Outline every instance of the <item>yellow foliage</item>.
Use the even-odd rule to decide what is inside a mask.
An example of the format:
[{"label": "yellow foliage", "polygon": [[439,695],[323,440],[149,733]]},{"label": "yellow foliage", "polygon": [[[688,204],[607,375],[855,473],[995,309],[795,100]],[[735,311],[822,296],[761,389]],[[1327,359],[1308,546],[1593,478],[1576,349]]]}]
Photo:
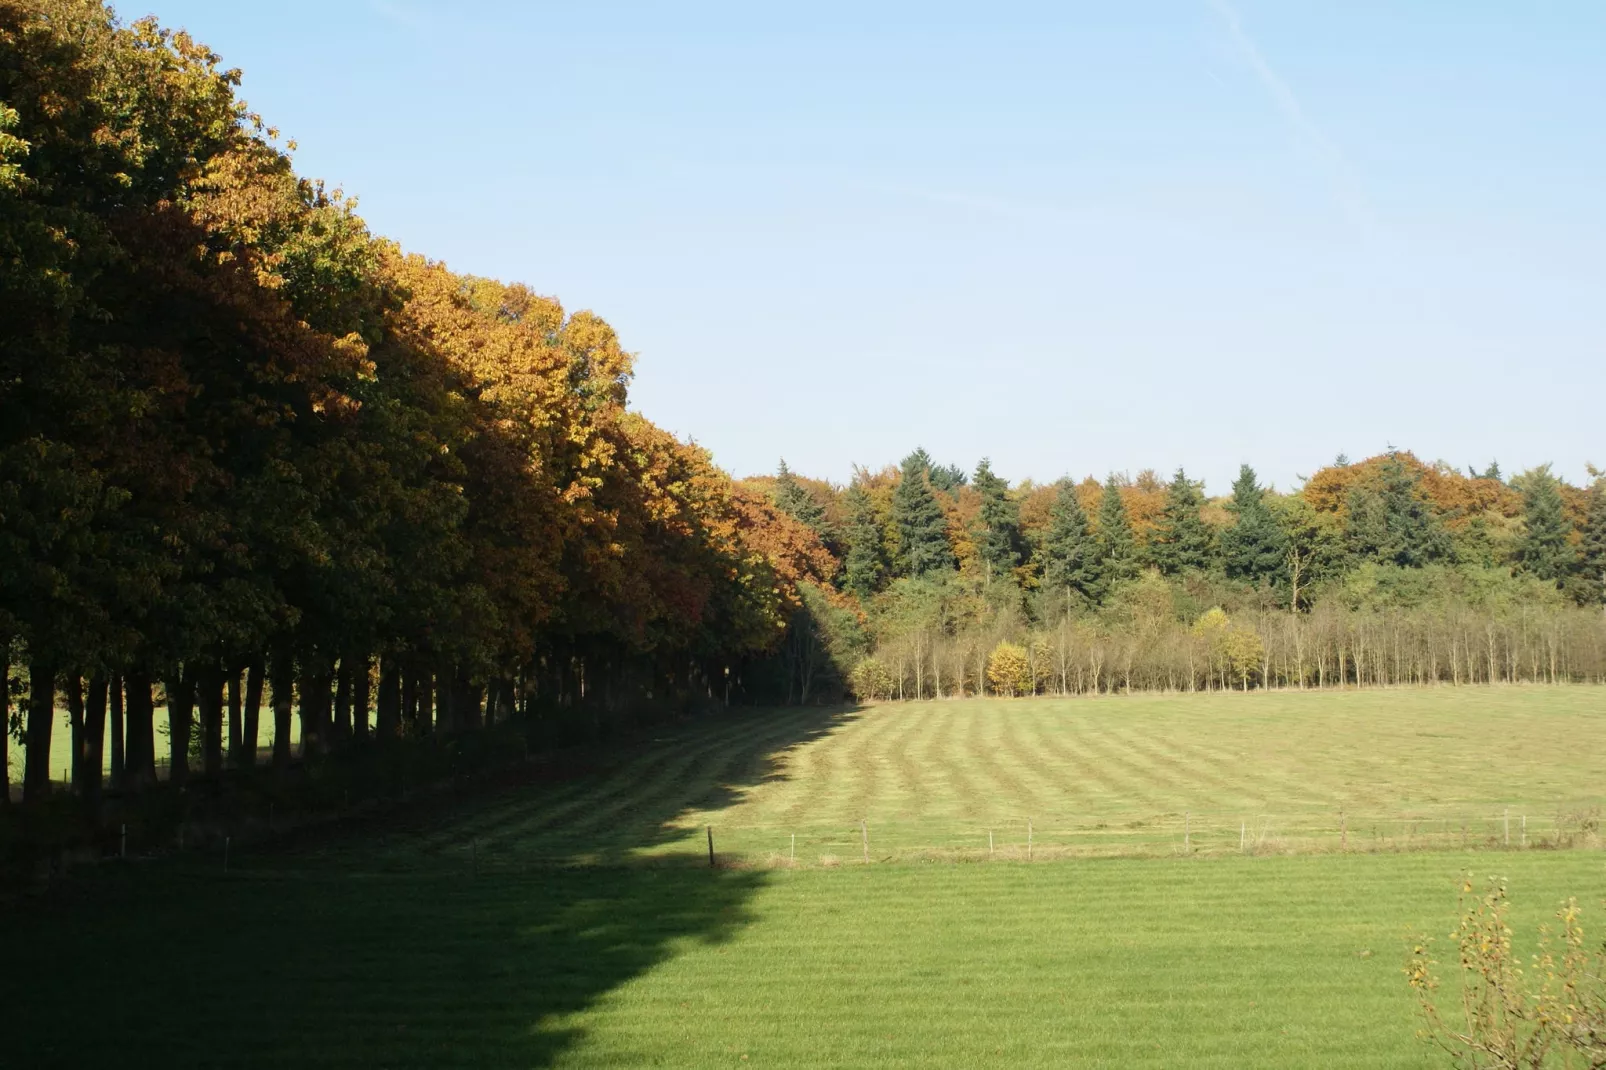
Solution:
[{"label": "yellow foliage", "polygon": [[996,646],[988,657],[987,676],[995,693],[1013,695],[1028,694],[1034,691],[1029,658],[1024,647],[1004,640]]}]

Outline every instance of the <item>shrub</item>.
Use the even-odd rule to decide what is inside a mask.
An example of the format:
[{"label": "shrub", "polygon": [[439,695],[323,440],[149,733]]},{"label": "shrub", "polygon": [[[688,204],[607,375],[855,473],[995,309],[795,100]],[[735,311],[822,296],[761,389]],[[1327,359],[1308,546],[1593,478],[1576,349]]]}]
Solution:
[{"label": "shrub", "polygon": [[990,653],[987,665],[987,677],[995,692],[1013,696],[1017,694],[1029,694],[1034,690],[1030,662],[1026,650],[1018,644],[1002,641]]}]

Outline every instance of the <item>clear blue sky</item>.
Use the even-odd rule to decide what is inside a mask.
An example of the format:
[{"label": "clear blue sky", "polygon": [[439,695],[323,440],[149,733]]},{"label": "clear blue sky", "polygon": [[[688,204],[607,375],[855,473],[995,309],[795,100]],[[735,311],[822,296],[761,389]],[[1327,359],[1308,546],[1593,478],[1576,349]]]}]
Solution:
[{"label": "clear blue sky", "polygon": [[780,456],[805,473],[844,481],[856,462],[879,467],[919,445],[968,468],[985,454],[1008,479],[1187,467],[1221,494],[1242,460],[1284,487],[1344,451],[1357,458],[1394,445],[1462,465],[1498,459],[1508,471],[1549,460],[1575,481],[1606,447],[1606,4],[1262,0],[1009,4],[534,3],[407,0],[142,0],[244,69],[246,99],[299,144],[298,167],[356,194],[374,229],[462,271],[518,280],[609,319],[638,358],[633,403],[661,425],[702,442],[735,475],[771,470]]}]

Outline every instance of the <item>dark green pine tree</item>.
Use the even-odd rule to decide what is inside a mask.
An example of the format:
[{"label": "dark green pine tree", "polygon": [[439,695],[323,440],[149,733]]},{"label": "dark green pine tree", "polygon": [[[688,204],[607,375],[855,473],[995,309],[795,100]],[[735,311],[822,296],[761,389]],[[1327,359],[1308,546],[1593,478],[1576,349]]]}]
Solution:
[{"label": "dark green pine tree", "polygon": [[1558,482],[1546,464],[1524,474],[1520,481],[1523,490],[1525,530],[1518,547],[1517,556],[1521,569],[1543,580],[1562,583],[1572,571],[1576,561],[1576,555],[1568,541],[1571,526],[1567,520]]},{"label": "dark green pine tree", "polygon": [[1135,577],[1138,573],[1137,546],[1117,477],[1112,473],[1105,482],[1099,510],[1099,525],[1096,538],[1098,553],[1098,589],[1100,601],[1104,599],[1116,584]]},{"label": "dark green pine tree", "polygon": [[1043,588],[1064,597],[1067,591],[1074,602],[1094,602],[1099,596],[1099,556],[1096,542],[1089,532],[1087,518],[1073,481],[1066,479],[1061,481],[1056,499],[1050,511],[1050,522],[1039,551]]},{"label": "dark green pine tree", "polygon": [[843,502],[847,516],[846,533],[847,549],[842,576],[843,588],[865,601],[879,590],[886,575],[884,543],[870,496],[856,482],[844,493]]},{"label": "dark green pine tree", "polygon": [[775,507],[809,527],[824,538],[826,534],[826,516],[825,509],[791,472],[783,458],[779,463],[773,495]]},{"label": "dark green pine tree", "polygon": [[1449,535],[1420,486],[1420,474],[1403,463],[1395,452],[1391,452],[1379,468],[1379,479],[1376,485],[1355,487],[1349,497],[1346,537],[1351,553],[1361,559],[1407,567],[1420,567],[1431,562],[1452,560],[1453,548]]},{"label": "dark green pine tree", "polygon": [[1203,519],[1201,511],[1205,501],[1201,483],[1188,479],[1183,469],[1179,467],[1169,486],[1165,505],[1150,548],[1153,563],[1165,574],[1171,575],[1208,570],[1215,561],[1215,533]]},{"label": "dark green pine tree", "polygon": [[955,567],[947,532],[946,517],[928,482],[929,460],[923,450],[918,450],[902,461],[900,481],[893,493],[892,512],[900,543],[897,570],[900,576],[918,577]]},{"label": "dark green pine tree", "polygon": [[1245,463],[1233,485],[1233,497],[1227,508],[1235,516],[1235,523],[1221,535],[1221,552],[1226,573],[1230,578],[1246,580],[1259,586],[1269,584],[1286,566],[1287,538],[1265,501],[1264,490],[1258,483],[1255,471]]},{"label": "dark green pine tree", "polygon": [[1597,480],[1591,492],[1589,509],[1584,528],[1579,557],[1581,602],[1597,604],[1606,603],[1606,476]]},{"label": "dark green pine tree", "polygon": [[977,466],[972,485],[980,497],[980,507],[977,520],[976,539],[978,556],[987,568],[989,579],[1002,578],[1020,564],[1022,541],[1018,504],[1010,498],[1008,483],[991,471],[989,460],[984,458]]}]

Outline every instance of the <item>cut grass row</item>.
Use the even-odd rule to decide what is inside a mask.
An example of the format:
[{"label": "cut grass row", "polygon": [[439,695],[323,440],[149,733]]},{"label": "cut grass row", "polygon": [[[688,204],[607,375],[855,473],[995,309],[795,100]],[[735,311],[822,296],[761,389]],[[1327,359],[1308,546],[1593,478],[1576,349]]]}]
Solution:
[{"label": "cut grass row", "polygon": [[706,826],[713,826],[720,857],[733,862],[791,861],[809,865],[862,858],[861,822],[868,827],[872,859],[1025,857],[1029,824],[1033,857],[1438,849],[1597,843],[1603,795],[1599,764],[1583,756],[1606,754],[1606,688],[1578,686],[1194,695],[1142,695],[1096,699],[977,700],[892,704],[851,711],[738,711],[678,730],[633,752],[605,774],[564,783],[390,837],[370,854],[392,864],[457,864],[472,849],[490,866],[704,854]]}]

